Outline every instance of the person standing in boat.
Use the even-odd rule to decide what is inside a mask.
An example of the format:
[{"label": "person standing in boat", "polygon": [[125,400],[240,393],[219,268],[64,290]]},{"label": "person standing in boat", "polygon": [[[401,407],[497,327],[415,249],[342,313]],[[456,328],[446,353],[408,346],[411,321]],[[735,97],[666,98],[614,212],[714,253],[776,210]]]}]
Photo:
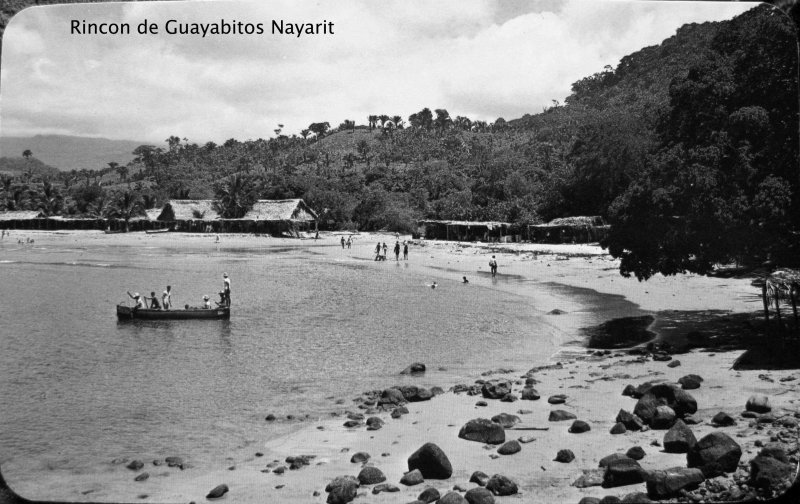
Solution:
[{"label": "person standing in boat", "polygon": [[140,296],[138,292],[131,294],[128,290],[127,293],[131,299],[135,301],[136,305],[133,309],[146,309],[146,305],[144,299]]},{"label": "person standing in boat", "polygon": [[164,310],[168,310],[172,307],[171,300],[171,285],[167,285],[166,290],[163,292],[162,297],[162,305]]},{"label": "person standing in boat", "polygon": [[227,307],[230,307],[231,303],[230,290],[231,284],[230,279],[227,273],[223,273],[223,291],[225,295],[225,302]]},{"label": "person standing in boat", "polygon": [[208,295],[204,295],[203,298],[203,309],[210,309],[211,307],[210,299]]}]

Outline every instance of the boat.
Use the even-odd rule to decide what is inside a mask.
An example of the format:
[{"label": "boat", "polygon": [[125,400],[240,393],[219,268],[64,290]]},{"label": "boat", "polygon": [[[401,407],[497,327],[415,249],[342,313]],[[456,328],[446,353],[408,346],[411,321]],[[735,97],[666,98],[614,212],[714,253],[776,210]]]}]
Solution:
[{"label": "boat", "polygon": [[230,307],[224,307],[214,308],[208,309],[194,308],[171,310],[147,309],[137,308],[119,304],[116,308],[118,320],[180,320],[201,319],[205,320],[210,319],[230,319]]},{"label": "boat", "polygon": [[173,230],[169,228],[163,228],[165,229],[150,230],[146,230],[145,233],[148,234],[155,234],[171,232]]}]

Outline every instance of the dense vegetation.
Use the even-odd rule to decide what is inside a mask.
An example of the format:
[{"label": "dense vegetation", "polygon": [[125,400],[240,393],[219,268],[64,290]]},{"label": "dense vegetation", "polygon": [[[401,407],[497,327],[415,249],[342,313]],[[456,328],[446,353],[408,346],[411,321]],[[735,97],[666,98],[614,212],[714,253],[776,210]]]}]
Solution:
[{"label": "dense vegetation", "polygon": [[[659,46],[647,47],[622,59],[619,65],[576,82],[564,104],[557,103],[541,113],[507,121],[501,117],[489,124],[451,115],[445,110],[424,108],[407,119],[385,114],[370,115],[363,127],[348,119],[334,129],[325,121],[313,123],[297,137],[277,130],[274,138],[199,145],[172,135],[163,147],[143,144],[134,151],[135,159],[123,167],[112,161],[103,171],[73,170],[47,182],[61,202],[49,212],[102,215],[107,210],[133,205],[135,212],[171,198],[220,198],[225,216],[236,217],[256,198],[302,198],[320,213],[323,227],[412,231],[420,218],[508,221],[520,225],[571,215],[604,215],[614,225],[605,246],[622,260],[622,273],[646,278],[656,272],[707,271],[716,263],[734,261],[753,265],[770,258],[781,263],[796,262],[800,209],[798,198],[798,119],[797,46],[794,26],[782,12],[761,5],[731,21],[686,25]],[[33,185],[38,177],[29,173],[6,179],[2,199],[8,209],[41,206],[43,184]]]}]

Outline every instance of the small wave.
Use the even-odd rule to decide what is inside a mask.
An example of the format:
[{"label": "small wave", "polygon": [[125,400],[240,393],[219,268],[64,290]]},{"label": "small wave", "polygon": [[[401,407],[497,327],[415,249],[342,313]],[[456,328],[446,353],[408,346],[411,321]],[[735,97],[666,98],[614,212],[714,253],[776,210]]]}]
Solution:
[{"label": "small wave", "polygon": [[0,264],[9,264],[16,263],[19,261],[11,260],[0,260]]}]

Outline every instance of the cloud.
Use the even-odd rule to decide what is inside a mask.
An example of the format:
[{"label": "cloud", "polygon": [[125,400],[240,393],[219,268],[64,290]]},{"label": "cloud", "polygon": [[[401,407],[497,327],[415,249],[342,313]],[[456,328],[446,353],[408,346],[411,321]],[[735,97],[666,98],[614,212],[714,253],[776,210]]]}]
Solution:
[{"label": "cloud", "polygon": [[[368,114],[408,115],[423,108],[447,108],[451,114],[492,121],[499,116],[509,119],[540,111],[554,99],[563,100],[574,81],[617,63],[622,56],[667,38],[686,22],[726,19],[753,6],[743,3],[558,1],[554,0],[499,2],[493,0],[385,1],[352,0],[320,4],[310,0],[275,0],[268,2],[138,2],[119,4],[84,4],[27,9],[14,18],[6,30],[0,84],[0,133],[9,136],[53,132],[159,142],[173,134],[198,142],[268,137],[280,122],[287,133],[296,133],[315,121],[329,121],[334,127],[346,118],[364,124]],[[169,35],[162,32],[169,19],[181,24],[234,22],[261,23],[266,33],[260,36]],[[70,21],[129,23],[133,30],[144,20],[159,24],[159,35],[93,36],[69,34]],[[334,22],[334,35],[281,36],[271,34],[272,19],[292,23]]]}]

